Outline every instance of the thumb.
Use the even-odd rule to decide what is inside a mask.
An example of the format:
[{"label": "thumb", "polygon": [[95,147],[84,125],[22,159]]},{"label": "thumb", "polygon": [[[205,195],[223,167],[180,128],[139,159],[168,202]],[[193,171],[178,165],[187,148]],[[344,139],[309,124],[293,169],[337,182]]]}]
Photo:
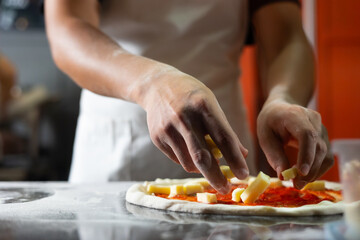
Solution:
[{"label": "thumb", "polygon": [[270,130],[260,133],[259,135],[259,142],[262,149],[270,165],[276,172],[278,177],[282,179],[281,172],[289,168],[289,163],[285,153],[281,139],[274,134],[271,130]]}]

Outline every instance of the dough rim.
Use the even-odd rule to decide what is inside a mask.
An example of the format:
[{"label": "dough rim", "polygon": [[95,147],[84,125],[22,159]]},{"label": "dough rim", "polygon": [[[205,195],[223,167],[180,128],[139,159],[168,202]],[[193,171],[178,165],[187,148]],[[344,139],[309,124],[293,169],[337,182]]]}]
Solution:
[{"label": "dough rim", "polygon": [[[233,215],[247,215],[270,216],[302,216],[329,215],[340,214],[344,212],[344,202],[342,201],[335,203],[328,201],[323,201],[318,204],[304,205],[304,206],[292,208],[286,207],[256,206],[241,206],[221,204],[207,204],[180,200],[164,199],[147,193],[145,187],[139,183],[131,186],[126,193],[126,201],[132,204],[143,206],[150,208],[179,212],[193,213],[198,214],[210,214]],[[199,178],[189,178],[187,179],[157,179],[153,182],[148,183],[152,183],[168,185],[177,184],[183,184],[189,181],[197,180]],[[341,184],[333,182],[325,181],[325,188],[337,190],[341,189]],[[284,181],[284,185],[287,186],[292,183]]]}]

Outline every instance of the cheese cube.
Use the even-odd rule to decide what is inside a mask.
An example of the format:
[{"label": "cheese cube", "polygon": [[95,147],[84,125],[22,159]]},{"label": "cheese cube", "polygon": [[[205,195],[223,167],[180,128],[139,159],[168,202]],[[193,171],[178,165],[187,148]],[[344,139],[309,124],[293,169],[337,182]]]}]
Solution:
[{"label": "cheese cube", "polygon": [[162,194],[170,194],[170,186],[164,186],[152,184],[148,184],[147,188],[147,192],[151,194],[153,193]]},{"label": "cheese cube", "polygon": [[206,137],[204,137],[208,146],[211,148],[217,148],[217,146],[213,140],[212,139],[210,135],[208,134],[206,135],[204,136]]},{"label": "cheese cube", "polygon": [[205,140],[207,144],[211,150],[212,154],[213,154],[214,158],[219,159],[223,157],[222,153],[221,152],[215,143],[212,139],[208,133],[206,136],[205,134]]},{"label": "cheese cube", "polygon": [[231,178],[235,177],[235,176],[231,170],[229,166],[223,165],[224,166],[220,166],[220,169],[223,174],[227,179],[231,179]]},{"label": "cheese cube", "polygon": [[233,190],[232,195],[232,201],[236,202],[240,202],[241,198],[240,199],[241,194],[246,190],[243,188],[237,188]]},{"label": "cheese cube", "polygon": [[204,192],[204,188],[201,184],[197,183],[193,183],[189,182],[189,183],[184,184],[184,193],[188,195],[190,195],[196,193],[200,193]]},{"label": "cheese cube", "polygon": [[241,195],[241,198],[243,202],[247,204],[250,203],[254,203],[257,199],[267,188],[270,184],[270,177],[262,172],[260,170],[260,172],[256,178],[246,189]]},{"label": "cheese cube", "polygon": [[212,148],[211,151],[215,159],[221,159],[223,156],[220,150],[221,149],[216,148]]},{"label": "cheese cube", "polygon": [[281,173],[284,179],[284,180],[288,180],[293,179],[297,176],[297,169],[295,167],[291,167],[293,168],[290,168],[286,170],[285,170]]},{"label": "cheese cube", "polygon": [[248,179],[247,181],[248,178],[243,180],[239,179],[235,177],[234,177],[230,179],[229,180],[230,183],[235,185],[242,184],[246,184],[248,183]]},{"label": "cheese cube", "polygon": [[170,192],[169,197],[173,197],[180,194],[184,194],[184,190],[183,185],[173,185],[171,186],[170,187]]},{"label": "cheese cube", "polygon": [[198,179],[192,180],[187,183],[197,183],[201,185],[205,188],[209,187],[210,185],[210,183],[204,178],[200,178]]},{"label": "cheese cube", "polygon": [[197,201],[203,203],[217,203],[217,199],[216,194],[208,193],[197,193]]},{"label": "cheese cube", "polygon": [[282,187],[283,185],[282,181],[278,179],[271,179],[270,182],[270,187],[276,188],[277,187]]},{"label": "cheese cube", "polygon": [[257,178],[252,176],[250,177],[249,177],[247,182],[248,184],[249,185]]},{"label": "cheese cube", "polygon": [[325,181],[315,181],[310,183],[309,183],[305,185],[302,189],[303,190],[307,190],[320,191],[325,190]]}]

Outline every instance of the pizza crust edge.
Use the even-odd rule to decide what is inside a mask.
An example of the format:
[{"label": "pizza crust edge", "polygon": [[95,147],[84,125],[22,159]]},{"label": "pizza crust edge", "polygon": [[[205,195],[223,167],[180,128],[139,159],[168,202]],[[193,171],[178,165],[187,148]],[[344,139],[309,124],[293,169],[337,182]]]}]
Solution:
[{"label": "pizza crust edge", "polygon": [[[292,208],[286,207],[256,206],[243,206],[220,204],[206,204],[181,200],[165,199],[148,194],[145,187],[141,183],[130,186],[126,194],[126,201],[132,204],[138,205],[150,208],[180,212],[199,214],[210,214],[233,215],[247,215],[270,216],[302,216],[325,215],[341,214],[344,210],[344,205],[343,201],[335,203],[327,201],[323,201],[318,204],[304,205],[304,206]],[[159,179],[149,183],[164,184],[181,184],[196,179]],[[341,184],[333,182],[325,181],[326,188],[336,190],[341,189]]]}]

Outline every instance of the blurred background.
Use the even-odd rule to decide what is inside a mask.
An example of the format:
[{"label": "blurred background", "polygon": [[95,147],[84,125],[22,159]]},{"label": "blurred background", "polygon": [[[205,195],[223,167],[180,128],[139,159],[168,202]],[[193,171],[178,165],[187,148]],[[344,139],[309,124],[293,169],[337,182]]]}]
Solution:
[{"label": "blurred background", "polygon": [[[44,28],[44,23],[41,0],[0,0],[0,181],[49,180],[67,180],[71,160],[73,140],[78,112],[80,89],[65,75],[58,70],[52,60]],[[325,125],[328,129],[330,140],[342,138],[360,138],[360,27],[360,0],[301,0],[304,28],[318,58],[317,75],[317,90],[310,105],[311,108],[318,110],[321,114]],[[248,109],[248,115],[253,134],[256,132],[255,120],[262,103],[258,81],[255,52],[256,46],[248,44],[238,64],[243,68],[243,75],[240,79],[244,88],[244,96]],[[337,164],[323,177],[330,180],[339,180]],[[261,150],[257,149],[260,163],[266,169],[266,165],[261,156]]]},{"label": "blurred background", "polygon": [[44,28],[44,20],[42,10],[42,1],[36,0],[0,0],[0,85],[0,107],[0,180],[67,180],[69,168],[71,160],[73,140],[78,112],[78,106],[80,90],[69,78],[57,69],[52,60]]}]

